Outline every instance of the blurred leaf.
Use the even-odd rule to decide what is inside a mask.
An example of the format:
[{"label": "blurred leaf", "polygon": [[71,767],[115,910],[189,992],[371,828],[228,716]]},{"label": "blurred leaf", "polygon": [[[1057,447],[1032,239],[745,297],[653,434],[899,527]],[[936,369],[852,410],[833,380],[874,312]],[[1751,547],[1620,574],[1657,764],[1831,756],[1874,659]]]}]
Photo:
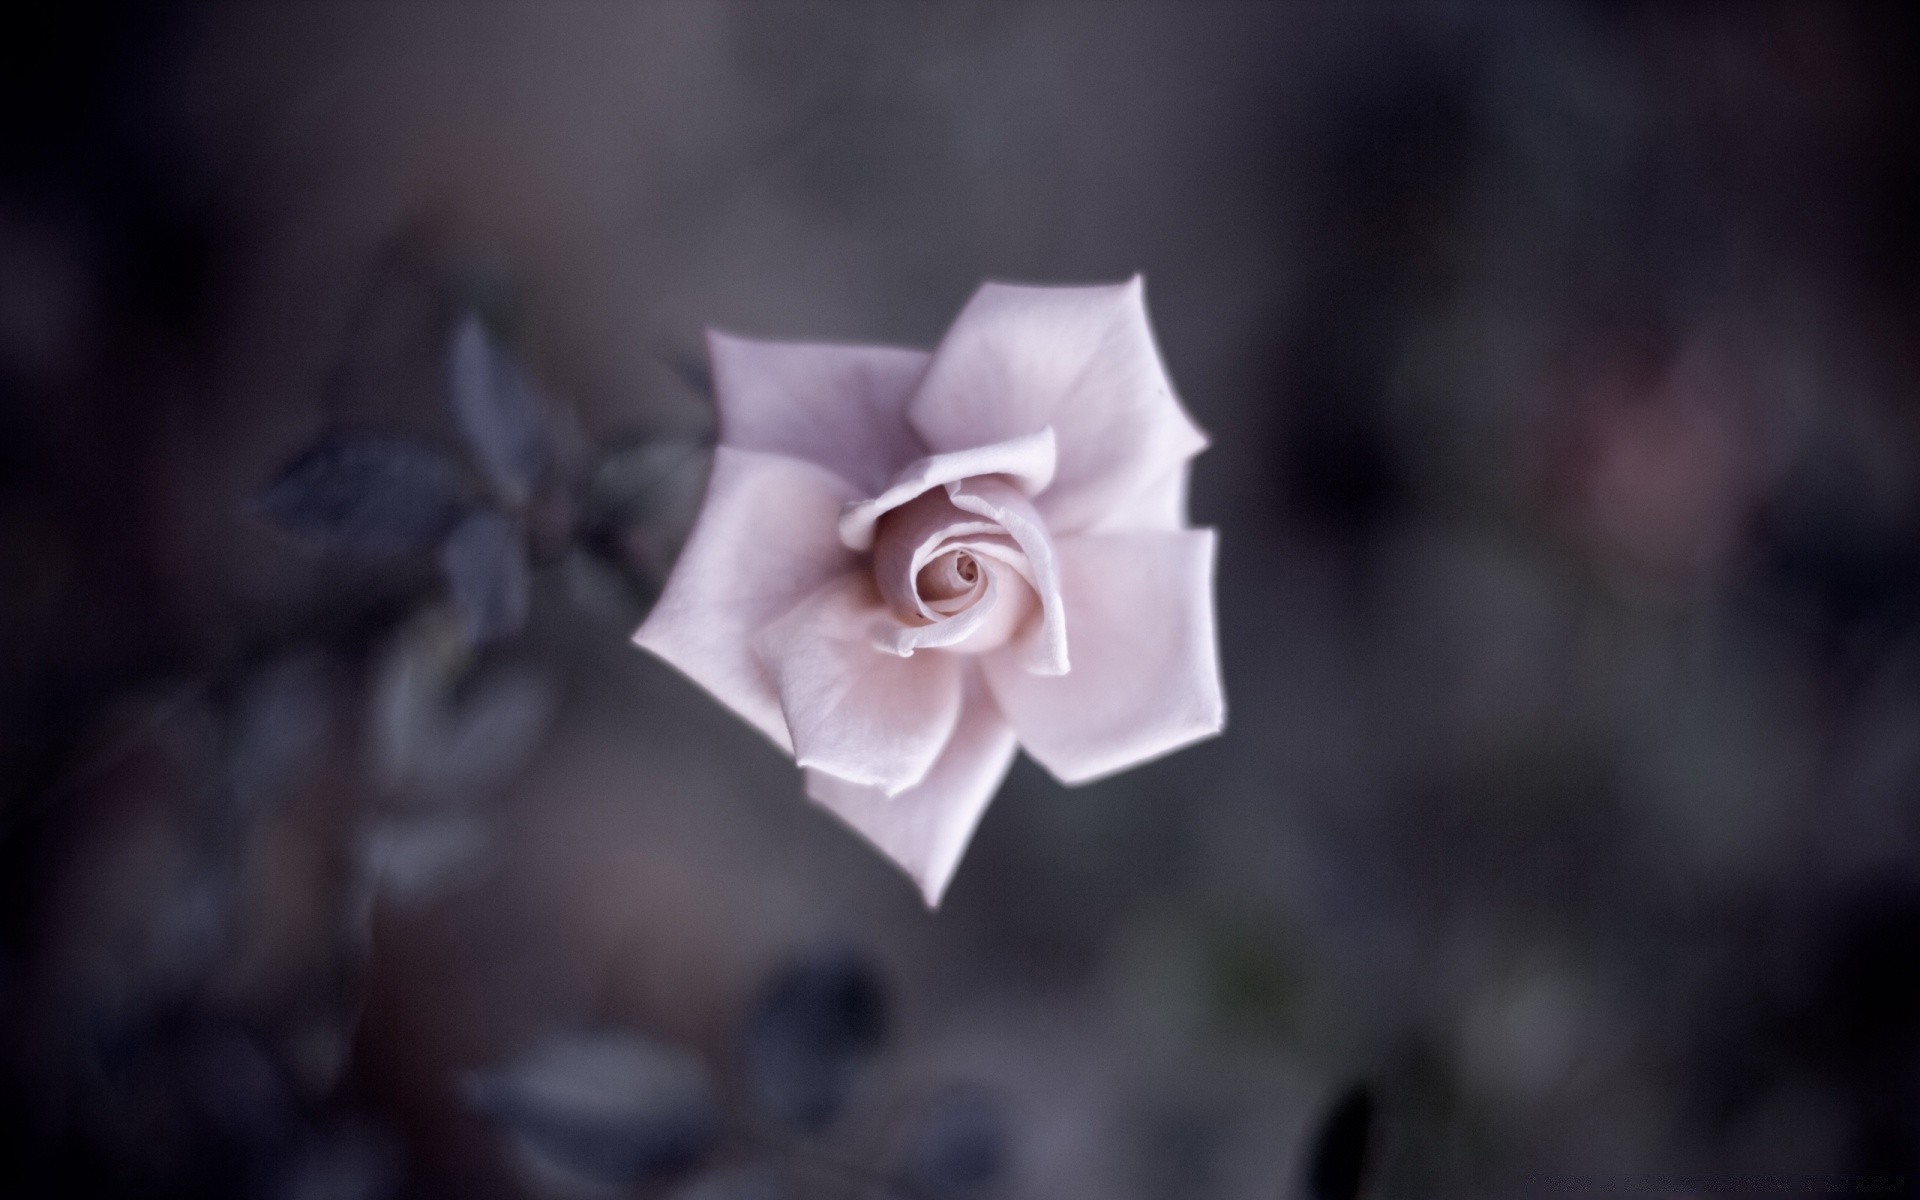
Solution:
[{"label": "blurred leaf", "polygon": [[556,703],[552,687],[545,675],[531,670],[511,670],[502,668],[482,677],[462,703],[454,709],[442,735],[422,761],[422,781],[431,791],[452,797],[500,784],[528,763],[545,735]]},{"label": "blurred leaf", "polygon": [[742,1066],[748,1091],[759,1104],[788,1123],[808,1132],[823,1129],[838,1115],[851,1095],[859,1070],[881,1046],[887,1030],[887,1001],[878,977],[865,961],[847,954],[832,954],[792,966],[775,975],[750,1014],[743,1035]]},{"label": "blurred leaf", "polygon": [[461,878],[480,862],[492,841],[490,825],[484,818],[468,814],[434,814],[426,816],[381,818],[363,833],[358,849],[363,876],[384,895],[404,904],[428,901]]},{"label": "blurred leaf", "polygon": [[608,452],[597,465],[590,481],[590,494],[596,517],[619,523],[651,518],[666,512],[685,512],[697,509],[712,456],[712,445],[702,438],[648,439]]},{"label": "blurred leaf", "polygon": [[375,677],[370,707],[373,730],[369,742],[376,779],[386,789],[402,790],[416,779],[419,761],[432,753],[432,745],[440,735],[454,682],[468,663],[468,650],[451,624],[430,611],[403,628],[386,650]]},{"label": "blurred leaf", "polygon": [[431,800],[463,799],[500,785],[528,762],[544,736],[556,701],[547,675],[530,669],[501,666],[473,674],[466,646],[445,621],[430,614],[404,630],[389,651],[376,680],[372,712],[377,727],[372,744],[375,774],[382,785],[393,790],[414,790]]},{"label": "blurred leaf", "polygon": [[568,553],[562,565],[561,574],[569,599],[576,608],[624,634],[636,628],[644,618],[653,598],[653,591],[622,563],[576,545]]},{"label": "blurred leaf", "polygon": [[512,1132],[522,1151],[543,1167],[590,1182],[619,1185],[644,1182],[689,1167],[707,1153],[718,1137],[720,1113],[715,1088],[702,1062],[690,1052],[628,1031],[604,1030],[555,1035],[501,1065],[469,1074],[466,1086],[467,1100],[474,1109],[494,1117]]},{"label": "blurred leaf", "polygon": [[644,441],[611,452],[602,459],[590,477],[588,507],[589,535],[607,552],[651,578],[663,580],[698,515],[711,465],[712,445],[703,439],[676,438]]},{"label": "blurred leaf", "polygon": [[1308,1200],[1354,1200],[1360,1193],[1364,1179],[1372,1130],[1374,1105],[1371,1091],[1364,1084],[1356,1084],[1344,1093],[1330,1110],[1315,1139],[1307,1163],[1305,1189]]},{"label": "blurred leaf", "polygon": [[962,1086],[949,1087],[934,1098],[909,1142],[902,1168],[904,1178],[915,1193],[938,1197],[967,1197],[983,1194],[1004,1180],[1011,1157],[1011,1129],[1002,1099],[982,1086]]},{"label": "blurred leaf", "polygon": [[254,507],[261,515],[291,532],[350,549],[375,554],[402,554],[426,549],[436,543],[457,520],[462,504],[462,473],[456,462],[433,446],[389,435],[345,434],[324,440],[289,463],[275,482],[255,499]]},{"label": "blurred leaf", "polygon": [[477,316],[487,329],[511,338],[525,328],[525,297],[513,264],[506,256],[481,252],[463,255],[459,261],[445,265],[440,298],[446,311]]},{"label": "blurred leaf", "polygon": [[490,509],[475,512],[460,523],[441,547],[441,566],[448,583],[452,601],[469,645],[477,646],[497,638],[516,634],[523,628],[530,608],[531,588],[525,537],[518,525],[503,514]]},{"label": "blurred leaf", "polygon": [[454,331],[449,360],[449,383],[457,421],[490,481],[509,504],[521,506],[533,495],[548,469],[552,453],[543,404],[521,363],[495,343],[478,316],[468,315]]}]

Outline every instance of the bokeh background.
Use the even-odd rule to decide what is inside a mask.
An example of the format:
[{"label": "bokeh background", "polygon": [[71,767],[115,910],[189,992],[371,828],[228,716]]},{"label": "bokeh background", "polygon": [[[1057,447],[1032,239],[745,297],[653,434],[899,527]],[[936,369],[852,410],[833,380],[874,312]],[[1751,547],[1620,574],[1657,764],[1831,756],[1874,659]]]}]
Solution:
[{"label": "bokeh background", "polygon": [[[1920,1190],[1920,390],[1916,24],[1891,8],[1057,3],[21,4],[0,25],[0,1195],[299,1198],[631,1196],[679,1200],[1905,1196]],[[979,281],[1111,282],[1139,271],[1174,380],[1215,445],[1196,465],[1192,512],[1222,533],[1218,605],[1231,719],[1223,738],[1074,791],[1019,763],[937,915],[889,865],[803,799],[792,766],[688,682],[626,643],[690,518],[711,426],[699,332],[931,345]],[[461,403],[457,364],[479,362],[495,391]]]}]

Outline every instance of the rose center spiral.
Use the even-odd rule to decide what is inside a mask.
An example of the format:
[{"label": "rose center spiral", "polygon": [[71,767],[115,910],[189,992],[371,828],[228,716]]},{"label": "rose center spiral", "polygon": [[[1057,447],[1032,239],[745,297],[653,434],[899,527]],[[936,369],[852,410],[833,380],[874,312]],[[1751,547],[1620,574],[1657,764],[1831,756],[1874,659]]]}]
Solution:
[{"label": "rose center spiral", "polygon": [[956,611],[970,601],[982,580],[984,569],[970,550],[957,548],[937,554],[920,569],[915,578],[915,590],[920,602],[937,612],[946,613]]},{"label": "rose center spiral", "polygon": [[877,523],[872,565],[876,584],[898,624],[890,624],[882,640],[897,653],[919,648],[938,648],[975,653],[999,646],[1038,610],[1026,553],[999,522],[956,508],[945,489],[936,487],[883,515]]}]

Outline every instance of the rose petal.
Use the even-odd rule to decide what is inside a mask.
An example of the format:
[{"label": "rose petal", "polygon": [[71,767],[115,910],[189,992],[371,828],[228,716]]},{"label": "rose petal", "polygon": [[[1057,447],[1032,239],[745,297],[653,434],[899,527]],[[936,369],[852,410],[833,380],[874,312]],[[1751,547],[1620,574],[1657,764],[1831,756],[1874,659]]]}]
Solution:
[{"label": "rose petal", "polygon": [[1215,534],[1210,530],[1079,535],[1056,542],[1062,593],[1072,617],[1073,669],[1064,676],[1040,676],[1025,670],[1018,656],[1002,651],[982,659],[988,683],[1027,751],[1063,783],[1081,783],[1143,762],[1219,732],[1225,719],[1212,605]]},{"label": "rose petal", "polygon": [[854,569],[859,561],[840,544],[833,527],[852,487],[823,467],[796,459],[722,446],[717,449],[701,512],[662,594],[633,640],[668,661],[787,751],[793,749],[773,678],[752,650],[752,639],[759,631],[829,579]]},{"label": "rose petal", "polygon": [[[899,621],[883,626],[875,643],[891,654],[906,656],[921,648],[950,648],[967,654],[996,649],[1027,624],[1036,606],[1033,569],[1023,548],[996,523],[956,508],[944,488],[921,495],[887,516],[874,550],[874,574],[880,591]],[[985,573],[964,593],[934,604],[920,594],[919,579],[929,562],[965,553]]]},{"label": "rose petal", "polygon": [[1164,479],[1172,469],[1204,448],[1206,441],[1175,396],[1147,322],[1142,281],[1139,277],[1107,287],[1041,288],[987,283],[976,293],[941,343],[908,410],[909,421],[936,454],[1005,440],[1051,426],[1059,439],[1054,483],[1037,500],[1055,536],[1086,531]]},{"label": "rose petal", "polygon": [[949,498],[956,508],[985,518],[1007,531],[1024,553],[1028,568],[1027,575],[1041,604],[1042,619],[1022,647],[1024,669],[1044,675],[1060,675],[1069,671],[1068,608],[1063,601],[1054,544],[1032,501],[1002,480],[984,476],[949,485]]},{"label": "rose petal", "polygon": [[903,657],[910,656],[918,649],[951,647],[968,639],[992,617],[1000,597],[1000,588],[994,572],[989,571],[984,580],[978,598],[965,608],[949,616],[919,624],[895,623],[877,641],[878,645],[889,653]]},{"label": "rose petal", "polygon": [[942,552],[948,549],[963,550],[973,554],[976,559],[987,559],[1009,568],[1024,581],[1029,590],[1036,586],[1032,568],[1024,551],[1012,537],[997,530],[993,532],[968,533],[957,537],[942,547]]},{"label": "rose petal", "polygon": [[772,672],[798,763],[892,795],[922,781],[951,735],[960,714],[962,666],[951,654],[929,654],[898,658],[875,645],[875,630],[899,625],[864,570],[830,581],[756,636],[754,648]]},{"label": "rose petal", "polygon": [[1056,455],[1055,435],[1050,428],[1042,427],[1032,432],[990,444],[976,443],[969,448],[922,458],[900,471],[893,483],[876,497],[848,505],[841,518],[839,529],[841,540],[851,550],[866,550],[873,546],[875,526],[880,517],[918,497],[934,487],[975,476],[1004,475],[1015,481],[1023,492],[1031,496],[1046,489],[1054,476]]},{"label": "rose petal", "polygon": [[986,576],[981,595],[968,608],[925,624],[894,623],[881,629],[875,644],[892,655],[907,656],[920,649],[942,648],[965,654],[985,653],[1004,645],[1027,621],[1036,607],[1031,586],[1014,567],[994,557],[982,555]]},{"label": "rose petal", "polygon": [[953,615],[976,602],[983,594],[988,582],[985,572],[971,552],[959,546],[943,546],[930,556],[914,574],[913,587],[919,606],[933,617]]},{"label": "rose petal", "polygon": [[929,908],[937,906],[979,821],[1010,766],[1016,750],[1014,733],[975,674],[971,673],[960,721],[936,764],[920,784],[890,798],[876,789],[860,787],[819,771],[807,772],[808,796],[840,818],[902,868],[918,885]]},{"label": "rose petal", "polygon": [[1181,530],[1188,527],[1188,496],[1191,461],[1183,461],[1148,488],[1098,518],[1086,532],[1161,531]]},{"label": "rose petal", "polygon": [[878,586],[895,613],[903,619],[919,616],[930,620],[936,615],[918,596],[915,580],[920,568],[950,539],[965,534],[989,534],[996,531],[994,524],[954,507],[943,491],[931,491],[915,497],[891,512],[873,544],[873,569]]},{"label": "rose petal", "polygon": [[834,471],[866,496],[886,488],[901,468],[927,452],[905,418],[905,405],[931,357],[923,351],[886,347],[755,341],[710,330],[707,335],[722,444],[805,459]]}]

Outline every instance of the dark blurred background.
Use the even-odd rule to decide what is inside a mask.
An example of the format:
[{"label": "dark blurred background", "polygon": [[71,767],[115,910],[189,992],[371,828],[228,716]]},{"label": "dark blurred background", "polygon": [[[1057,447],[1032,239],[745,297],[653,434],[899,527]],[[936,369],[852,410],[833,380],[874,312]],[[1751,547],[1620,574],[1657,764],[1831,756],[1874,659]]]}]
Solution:
[{"label": "dark blurred background", "polygon": [[[1920,1194],[1920,158],[1916,23],[1892,7],[1332,6],[1201,3],[579,3],[23,4],[0,19],[0,1196],[638,1197],[680,1200],[1887,1196]],[[1194,519],[1221,529],[1220,618],[1231,718],[1225,737],[1102,784],[1068,791],[1022,761],[936,915],[889,865],[804,800],[792,765],[690,684],[626,643],[692,514],[711,428],[699,331],[931,345],[979,281],[1108,282],[1138,272],[1183,398],[1215,441],[1194,475]]]}]

